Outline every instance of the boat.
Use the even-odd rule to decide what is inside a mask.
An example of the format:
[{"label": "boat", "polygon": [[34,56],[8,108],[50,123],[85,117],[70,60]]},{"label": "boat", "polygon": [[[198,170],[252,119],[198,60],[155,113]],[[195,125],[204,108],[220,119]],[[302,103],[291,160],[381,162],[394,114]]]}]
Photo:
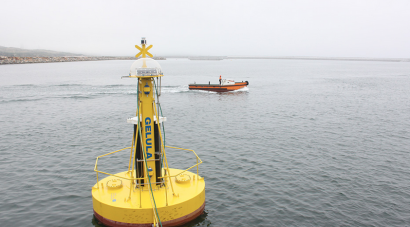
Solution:
[{"label": "boat", "polygon": [[[159,100],[161,85],[160,80],[164,75],[159,64],[148,51],[153,45],[146,47],[146,39],[142,38],[141,43],[142,47],[135,45],[141,52],[136,57],[143,56],[131,65],[129,76],[125,76],[121,78],[133,78],[136,82],[137,109],[135,116],[128,118],[127,122],[131,124],[130,131],[132,138],[131,146],[98,156],[94,168],[96,175],[96,182],[91,190],[93,203],[93,211],[96,222],[105,226],[126,227],[153,227],[180,226],[192,221],[201,215],[205,208],[205,178],[199,175],[199,166],[202,162],[194,150],[165,145],[165,135],[163,122],[167,120],[162,114],[162,110]],[[168,155],[181,155],[180,152],[193,152],[194,158],[190,160],[184,160],[183,166],[192,166],[186,169],[169,168],[167,160]],[[107,171],[121,168],[117,159],[107,159],[106,156],[115,156],[119,153],[128,150],[129,154],[122,154],[128,157],[128,167],[125,171],[117,173],[110,173]],[[115,161],[101,166],[100,162],[111,161]]]},{"label": "boat", "polygon": [[201,90],[219,92],[225,92],[237,90],[245,87],[250,84],[249,83],[248,81],[236,82],[234,80],[228,79],[222,79],[221,84],[210,84],[210,81],[209,84],[199,84],[193,83],[195,84],[189,84],[189,90]]}]

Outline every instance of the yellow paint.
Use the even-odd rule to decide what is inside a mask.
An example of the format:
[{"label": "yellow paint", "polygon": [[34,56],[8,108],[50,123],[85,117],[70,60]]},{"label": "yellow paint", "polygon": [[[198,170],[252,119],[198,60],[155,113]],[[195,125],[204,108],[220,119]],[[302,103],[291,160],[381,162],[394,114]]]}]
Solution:
[{"label": "yellow paint", "polygon": [[144,177],[148,180],[147,172],[149,172],[149,175],[152,176],[151,181],[151,186],[155,188],[156,182],[155,178],[156,174],[155,167],[155,150],[154,127],[154,115],[156,115],[153,108],[154,98],[154,93],[152,88],[153,86],[152,78],[141,78],[139,84],[139,90],[142,91],[139,96],[140,106],[140,110],[142,122],[141,130],[142,134],[142,142],[145,155],[147,161],[147,165],[150,170],[144,173]]},{"label": "yellow paint", "polygon": [[[92,188],[93,206],[95,212],[108,219],[121,222],[137,224],[152,223],[153,218],[153,213],[152,204],[150,200],[149,190],[145,188],[142,191],[138,188],[132,188],[131,197],[129,200],[130,180],[123,180],[123,187],[114,189],[106,187],[102,188],[96,185]],[[173,177],[174,189],[179,196],[172,196],[172,192],[169,188],[161,187],[156,187],[153,191],[159,215],[162,222],[173,220],[189,214],[193,212],[205,203],[205,182],[203,178],[199,180],[192,180],[196,174],[186,172],[191,178],[190,182],[182,183],[177,183]],[[110,176],[100,181],[105,184],[116,177]],[[174,169],[170,169],[172,175],[178,174],[182,170]],[[117,173],[124,177],[128,176],[128,171]],[[168,198],[168,207],[166,204],[166,195]],[[138,201],[141,193],[141,203]]]},{"label": "yellow paint", "polygon": [[152,54],[147,51],[153,47],[153,45],[151,45],[146,48],[146,44],[142,44],[142,47],[140,47],[137,45],[134,46],[139,50],[140,50],[140,54],[139,52],[135,57],[137,58],[141,56],[142,54],[142,58],[146,58],[146,54],[147,55],[152,58],[153,56]]},{"label": "yellow paint", "polygon": [[[160,119],[156,104],[157,96],[153,78],[163,76],[161,71],[158,75],[131,76],[127,78],[138,78],[138,106],[136,115],[139,119],[140,124],[137,128],[137,133],[133,136],[132,147],[125,148],[97,157],[94,169],[97,175],[97,182],[92,189],[93,205],[94,211],[104,218],[113,221],[134,224],[158,224],[159,221],[163,222],[170,221],[192,214],[205,204],[205,185],[204,178],[200,177],[198,165],[202,163],[194,150],[166,146],[161,142],[161,147],[155,148],[155,139],[163,141],[162,137],[161,126],[159,128],[159,138],[155,138],[154,128],[154,122]],[[127,171],[114,174],[104,172],[98,169],[98,159],[127,149],[131,149],[129,163]],[[196,157],[196,164],[184,170],[169,168],[166,156],[165,148],[192,151]],[[143,175],[140,179],[135,177],[135,147],[138,133],[141,133],[140,140],[144,157],[142,161]],[[134,46],[141,51],[136,57],[142,56],[134,69],[147,68],[146,55],[153,57],[148,51],[153,45],[146,47],[143,43],[142,47]],[[162,169],[157,183],[155,163],[161,161],[155,159],[155,152],[158,148],[163,159]],[[103,179],[99,179],[99,173],[109,175]],[[196,166],[196,174],[188,171]],[[132,120],[131,123],[137,124],[138,120]],[[144,185],[140,184],[140,180],[144,180]]]}]

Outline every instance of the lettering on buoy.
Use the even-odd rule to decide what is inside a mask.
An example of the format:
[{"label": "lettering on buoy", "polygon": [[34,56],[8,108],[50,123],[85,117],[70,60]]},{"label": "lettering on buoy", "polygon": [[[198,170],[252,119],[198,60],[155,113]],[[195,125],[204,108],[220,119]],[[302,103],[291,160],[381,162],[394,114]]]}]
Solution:
[{"label": "lettering on buoy", "polygon": [[151,122],[151,120],[148,116],[145,120],[145,133],[146,143],[146,147],[147,159],[151,158],[152,156],[152,155],[149,151],[150,148],[152,148],[152,144],[151,140],[152,140],[151,138],[147,138],[150,134],[151,136],[151,126],[149,125]]}]

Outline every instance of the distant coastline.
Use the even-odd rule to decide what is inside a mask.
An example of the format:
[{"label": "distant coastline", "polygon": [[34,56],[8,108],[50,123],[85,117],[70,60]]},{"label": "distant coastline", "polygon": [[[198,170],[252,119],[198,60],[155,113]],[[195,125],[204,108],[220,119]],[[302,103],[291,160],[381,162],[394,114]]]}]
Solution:
[{"label": "distant coastline", "polygon": [[410,62],[410,58],[367,58],[347,57],[289,57],[282,56],[278,57],[226,57],[226,59],[273,59],[294,60],[326,60],[345,61],[375,61],[396,62]]},{"label": "distant coastline", "polygon": [[[33,50],[10,47],[6,47],[0,46],[0,65],[5,64],[17,64],[40,63],[63,62],[88,61],[115,60],[136,60],[135,56],[87,56],[80,54],[39,49]],[[157,56],[153,58],[156,60],[166,60],[166,58],[182,58],[192,60],[203,60],[248,59],[269,59],[292,60],[324,60],[347,61],[371,61],[394,62],[410,62],[410,58],[369,58],[347,57],[313,57],[281,56],[272,57],[266,56],[254,57],[256,56],[192,56],[170,55],[161,57]]]},{"label": "distant coastline", "polygon": [[[155,60],[165,60],[168,58],[183,58],[193,60],[209,60],[250,59],[267,59],[290,60],[325,60],[348,61],[371,61],[394,62],[410,62],[410,58],[356,58],[324,57],[229,57],[225,56],[217,58],[213,56],[208,57],[206,56],[195,57],[185,56],[168,56],[166,57],[154,57]],[[89,61],[114,60],[136,60],[136,57],[127,57],[105,56],[77,56],[55,57],[16,57],[0,56],[0,65],[11,64],[18,64],[41,63],[64,62]]]},{"label": "distant coastline", "polygon": [[[9,64],[19,64],[40,63],[65,62],[87,61],[91,61],[112,60],[136,60],[136,58],[134,57],[118,57],[96,56],[77,56],[55,57],[16,57],[0,56],[0,65]],[[163,57],[154,57],[155,60],[167,60]]]},{"label": "distant coastline", "polygon": [[[135,57],[130,57],[96,56],[87,56],[82,54],[78,54],[66,52],[53,51],[49,50],[38,49],[32,50],[12,47],[8,47],[0,46],[0,65],[9,64],[18,64],[41,63],[64,62],[87,61],[115,60],[135,60]],[[154,57],[154,59],[159,60],[166,60],[162,57]]]}]

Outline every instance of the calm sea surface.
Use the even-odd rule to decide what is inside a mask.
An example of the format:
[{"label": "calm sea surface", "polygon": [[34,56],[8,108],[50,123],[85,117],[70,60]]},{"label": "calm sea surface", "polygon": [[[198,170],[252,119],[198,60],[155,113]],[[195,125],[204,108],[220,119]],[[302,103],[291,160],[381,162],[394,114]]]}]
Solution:
[{"label": "calm sea surface", "polygon": [[[168,119],[165,123],[166,145],[194,149],[204,162],[199,169],[206,182],[206,212],[187,226],[410,226],[410,62],[373,62],[293,60],[248,60],[192,61],[184,59],[159,60],[164,72],[162,93],[160,97],[163,113]],[[93,219],[91,188],[97,181],[93,170],[96,157],[131,145],[132,125],[126,123],[126,119],[136,114],[136,79],[119,79],[127,75],[133,61],[98,61],[84,62],[13,65],[0,65],[0,226],[99,226]],[[219,76],[250,82],[248,89],[230,93],[215,93],[188,90],[188,83],[218,83]],[[127,170],[129,152],[124,152],[99,162],[99,169],[114,173]],[[189,153],[171,150],[167,154],[171,168],[185,168],[196,162]]]}]

